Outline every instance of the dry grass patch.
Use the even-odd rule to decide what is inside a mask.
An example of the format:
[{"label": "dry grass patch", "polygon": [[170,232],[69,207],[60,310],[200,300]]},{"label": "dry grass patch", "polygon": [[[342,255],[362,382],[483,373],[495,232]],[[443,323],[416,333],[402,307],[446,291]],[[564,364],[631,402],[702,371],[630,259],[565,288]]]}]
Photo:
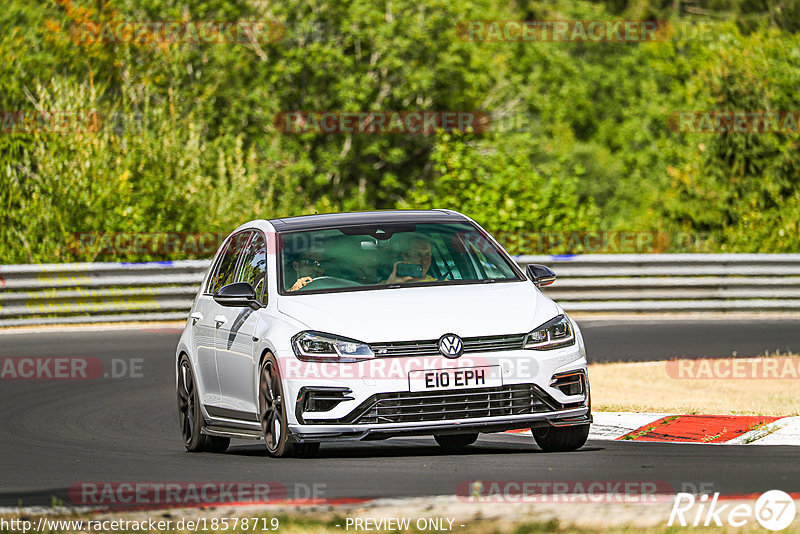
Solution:
[{"label": "dry grass patch", "polygon": [[[589,369],[593,409],[599,411],[661,412],[694,414],[791,416],[800,414],[800,355],[770,355],[757,358],[729,358],[694,360],[673,360],[669,362],[605,363],[590,364]],[[765,376],[783,378],[761,378]]]}]

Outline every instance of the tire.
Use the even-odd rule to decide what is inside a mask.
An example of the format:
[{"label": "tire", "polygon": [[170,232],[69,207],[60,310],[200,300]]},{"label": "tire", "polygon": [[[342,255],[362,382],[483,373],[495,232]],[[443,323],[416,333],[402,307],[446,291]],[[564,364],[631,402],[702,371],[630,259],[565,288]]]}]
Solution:
[{"label": "tire", "polygon": [[276,360],[272,354],[268,354],[264,359],[260,367],[258,400],[259,406],[259,419],[261,423],[263,435],[268,454],[274,458],[287,457],[309,458],[316,455],[320,447],[320,443],[295,443],[290,441],[286,413],[286,408],[279,368]]},{"label": "tire", "polygon": [[538,446],[545,452],[564,452],[577,450],[585,444],[588,437],[590,424],[562,427],[555,427],[551,426],[540,428],[532,428],[532,434]]},{"label": "tire", "polygon": [[186,450],[190,452],[224,452],[229,446],[230,438],[211,436],[202,433],[204,422],[197,394],[196,384],[189,359],[186,355],[182,355],[178,368],[177,399],[178,407],[179,423]]},{"label": "tire", "polygon": [[471,433],[467,434],[450,434],[434,435],[434,438],[438,444],[446,449],[459,449],[475,443],[478,437],[478,433]]}]

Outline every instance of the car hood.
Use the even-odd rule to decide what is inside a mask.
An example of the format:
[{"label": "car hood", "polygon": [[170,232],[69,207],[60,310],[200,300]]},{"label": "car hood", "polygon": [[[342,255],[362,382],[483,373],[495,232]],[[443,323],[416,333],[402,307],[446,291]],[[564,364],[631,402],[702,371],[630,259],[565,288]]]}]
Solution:
[{"label": "car hood", "polygon": [[526,333],[560,313],[559,308],[548,298],[543,295],[529,282],[471,285],[436,286],[374,290],[310,295],[294,295],[280,297],[278,305],[279,311],[307,325],[309,329],[348,337],[369,343],[437,339],[445,333],[453,333],[465,337]]}]

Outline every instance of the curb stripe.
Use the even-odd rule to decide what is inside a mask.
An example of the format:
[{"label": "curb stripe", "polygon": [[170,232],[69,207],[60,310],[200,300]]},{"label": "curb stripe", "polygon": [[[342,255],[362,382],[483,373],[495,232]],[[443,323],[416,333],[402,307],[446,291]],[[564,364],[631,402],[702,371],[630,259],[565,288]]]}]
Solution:
[{"label": "curb stripe", "polygon": [[658,442],[718,443],[723,443],[782,418],[780,417],[756,416],[722,416],[700,415],[676,415],[662,418],[615,439],[624,440]]},{"label": "curb stripe", "polygon": [[[709,444],[766,445],[791,445],[800,446],[800,416],[743,416],[721,415],[690,415],[663,413],[631,412],[595,412],[588,439],[596,441],[615,440],[650,442],[663,442]],[[506,431],[505,433],[530,436],[530,430],[526,428]]]}]

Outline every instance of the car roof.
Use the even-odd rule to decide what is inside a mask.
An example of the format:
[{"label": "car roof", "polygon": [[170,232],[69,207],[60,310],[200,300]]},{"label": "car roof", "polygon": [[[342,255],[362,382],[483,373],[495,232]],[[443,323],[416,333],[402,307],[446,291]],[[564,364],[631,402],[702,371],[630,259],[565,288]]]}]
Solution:
[{"label": "car roof", "polygon": [[269,220],[277,232],[287,232],[307,230],[376,224],[405,223],[426,223],[469,222],[468,218],[461,214],[450,210],[385,210],[383,211],[370,211],[308,215],[274,219]]}]

